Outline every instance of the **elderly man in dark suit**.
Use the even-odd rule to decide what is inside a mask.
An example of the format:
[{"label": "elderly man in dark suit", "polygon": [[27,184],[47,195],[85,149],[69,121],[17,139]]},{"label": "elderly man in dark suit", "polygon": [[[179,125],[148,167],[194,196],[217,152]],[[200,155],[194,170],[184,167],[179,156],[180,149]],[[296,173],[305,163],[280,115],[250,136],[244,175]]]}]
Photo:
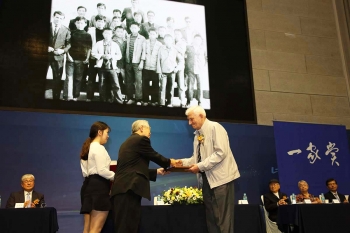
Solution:
[{"label": "elderly man in dark suit", "polygon": [[35,181],[35,177],[31,174],[26,174],[22,176],[21,181],[21,185],[23,189],[23,190],[16,192],[11,193],[10,197],[7,201],[6,208],[14,208],[16,203],[24,203],[24,208],[34,208],[41,205],[41,203],[45,203],[44,199],[44,195],[35,191],[34,192]]},{"label": "elderly man in dark suit", "polygon": [[340,203],[349,203],[347,199],[346,200],[345,195],[338,193],[337,190],[338,187],[337,182],[334,178],[330,178],[326,180],[326,185],[329,191],[330,192],[325,193],[325,199],[328,199],[331,204],[333,199],[337,199]]},{"label": "elderly man in dark suit", "polygon": [[[163,169],[175,164],[175,160],[166,158],[164,157],[153,149],[150,142],[151,128],[146,120],[137,120],[132,125],[132,135],[121,145],[118,156],[117,169],[115,175],[114,183],[111,190],[111,196],[113,204],[115,232],[121,232],[134,233],[138,232],[138,227],[141,215],[141,201],[142,197],[149,199],[151,199],[150,190],[150,180],[155,182],[158,174],[164,175],[167,172]],[[149,169],[149,163],[151,160],[163,168],[155,169]]]},{"label": "elderly man in dark suit", "polygon": [[264,195],[264,205],[266,210],[269,214],[269,217],[271,221],[276,222],[277,220],[278,206],[290,204],[290,202],[286,194],[281,192],[280,189],[280,185],[278,180],[276,179],[271,179],[269,183],[270,192]]},{"label": "elderly man in dark suit", "polygon": [[59,11],[55,11],[53,15],[53,20],[51,24],[50,33],[50,37],[48,50],[49,54],[49,64],[52,70],[53,80],[53,99],[59,99],[61,90],[64,85],[61,85],[61,81],[63,70],[64,59],[65,53],[67,53],[70,48],[70,39],[71,35],[70,30],[66,27],[62,25],[62,21],[65,17],[63,13]]}]

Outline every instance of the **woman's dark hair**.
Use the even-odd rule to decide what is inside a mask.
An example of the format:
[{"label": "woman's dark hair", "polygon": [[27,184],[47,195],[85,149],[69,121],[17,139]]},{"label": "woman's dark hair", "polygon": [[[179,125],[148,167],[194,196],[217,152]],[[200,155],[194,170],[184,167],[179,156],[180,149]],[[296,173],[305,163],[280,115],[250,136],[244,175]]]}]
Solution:
[{"label": "woman's dark hair", "polygon": [[110,127],[105,123],[100,121],[97,121],[91,126],[89,136],[85,141],[82,147],[80,154],[80,159],[84,160],[88,160],[88,157],[90,145],[93,140],[97,137],[98,133],[99,130],[103,131],[107,128],[110,132],[111,131]]}]

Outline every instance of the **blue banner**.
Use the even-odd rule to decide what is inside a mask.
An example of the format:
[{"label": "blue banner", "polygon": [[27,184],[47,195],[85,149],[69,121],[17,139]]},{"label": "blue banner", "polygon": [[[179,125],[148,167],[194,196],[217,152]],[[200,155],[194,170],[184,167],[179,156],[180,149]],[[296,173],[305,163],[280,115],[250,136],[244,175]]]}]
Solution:
[{"label": "blue banner", "polygon": [[300,193],[298,186],[298,181],[305,180],[309,185],[309,193],[316,195],[323,193],[328,192],[325,182],[329,178],[333,178],[337,180],[339,193],[346,194],[350,194],[350,158],[346,130],[345,126],[298,123],[282,122],[274,122],[274,128],[276,151],[279,177],[281,185],[281,190],[287,194]]}]

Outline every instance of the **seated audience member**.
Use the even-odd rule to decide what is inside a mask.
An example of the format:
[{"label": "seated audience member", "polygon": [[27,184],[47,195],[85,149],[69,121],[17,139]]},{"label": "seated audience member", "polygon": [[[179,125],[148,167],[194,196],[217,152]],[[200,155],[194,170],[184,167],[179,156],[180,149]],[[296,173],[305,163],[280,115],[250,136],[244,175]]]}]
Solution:
[{"label": "seated audience member", "polygon": [[267,193],[263,195],[264,200],[264,204],[265,208],[268,213],[268,216],[271,221],[276,222],[277,220],[278,206],[290,204],[290,201],[285,193],[280,192],[280,185],[278,180],[277,179],[273,179],[269,181],[269,186],[270,192]]},{"label": "seated audience member", "polygon": [[333,178],[331,178],[326,180],[326,185],[329,191],[330,192],[325,193],[325,199],[328,199],[330,203],[331,203],[333,199],[335,199],[339,200],[340,203],[349,203],[347,199],[346,201],[345,195],[338,193],[337,190],[338,186],[336,180]]},{"label": "seated audience member", "polygon": [[298,182],[298,186],[301,193],[296,196],[296,202],[298,203],[302,202],[306,199],[308,199],[312,202],[310,203],[321,203],[321,200],[317,197],[316,197],[308,192],[309,187],[307,182],[303,180],[302,180]]},{"label": "seated audience member", "polygon": [[34,192],[35,181],[35,177],[31,174],[26,174],[22,176],[21,181],[22,190],[20,191],[11,193],[10,197],[7,201],[6,208],[14,208],[16,203],[24,203],[24,208],[32,208],[39,207],[41,203],[45,202],[44,199],[44,195],[35,191]]}]

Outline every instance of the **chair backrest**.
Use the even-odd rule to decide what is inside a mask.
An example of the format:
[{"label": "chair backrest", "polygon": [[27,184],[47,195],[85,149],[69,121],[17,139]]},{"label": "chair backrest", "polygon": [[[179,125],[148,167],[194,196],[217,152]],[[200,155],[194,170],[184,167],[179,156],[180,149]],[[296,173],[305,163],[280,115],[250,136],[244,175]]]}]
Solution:
[{"label": "chair backrest", "polygon": [[266,219],[268,219],[268,213],[265,208],[264,203],[264,197],[265,196],[261,195],[261,200],[263,205],[262,206],[264,213]]},{"label": "chair backrest", "polygon": [[280,231],[278,229],[277,224],[269,219],[268,214],[268,213],[265,208],[264,203],[264,197],[265,196],[261,195],[261,200],[263,205],[262,206],[264,213],[265,220],[265,224],[266,232],[269,233],[280,233]]}]

